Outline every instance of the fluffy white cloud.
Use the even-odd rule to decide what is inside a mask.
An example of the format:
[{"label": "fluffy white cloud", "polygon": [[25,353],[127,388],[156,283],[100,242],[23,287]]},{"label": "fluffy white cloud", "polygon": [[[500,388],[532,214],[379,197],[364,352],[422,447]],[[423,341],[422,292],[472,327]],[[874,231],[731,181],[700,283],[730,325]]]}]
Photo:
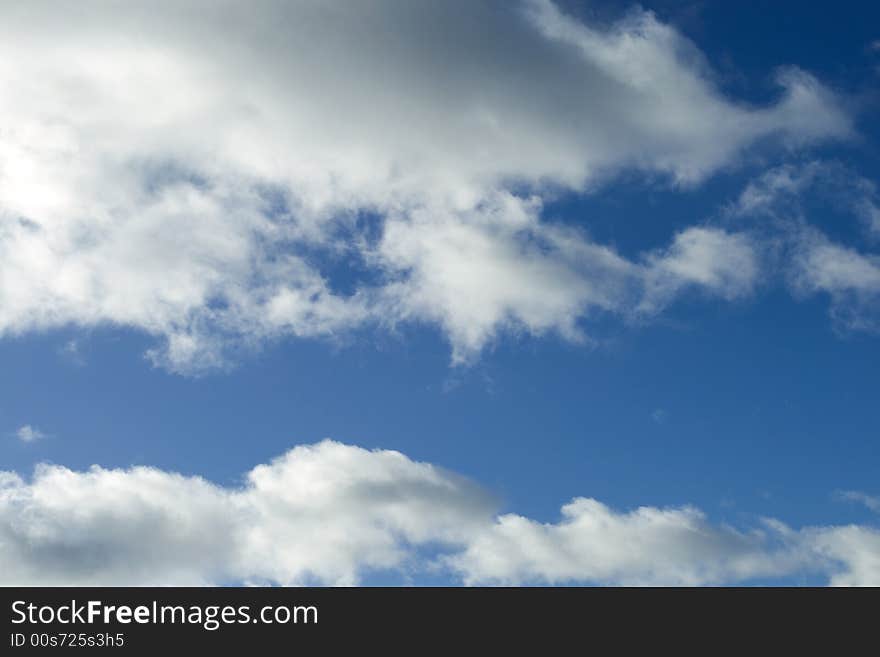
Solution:
[{"label": "fluffy white cloud", "polygon": [[714,526],[695,508],[660,509],[653,507],[643,507],[628,513],[616,512],[594,499],[577,498],[562,508],[563,520],[557,524],[544,524],[516,515],[502,515],[493,527],[476,538],[463,553],[450,558],[452,566],[462,573],[468,583],[520,584],[538,581],[554,584],[577,581],[631,585],[678,585],[689,586],[741,581],[757,577],[771,577],[785,575],[809,565],[802,562],[797,552],[786,545],[775,546],[776,532],[763,530],[743,534],[731,528]]},{"label": "fluffy white cloud", "polygon": [[405,279],[392,282],[383,291],[382,301],[390,318],[425,318],[440,323],[451,337],[454,361],[468,361],[501,327],[538,334],[553,330],[571,341],[586,339],[578,321],[591,313],[610,312],[629,317],[649,315],[663,308],[684,289],[700,288],[704,293],[730,299],[745,295],[752,290],[760,269],[757,249],[746,235],[701,227],[689,228],[675,236],[669,249],[648,253],[634,262],[623,258],[609,248],[590,242],[583,234],[569,227],[540,222],[537,199],[528,204],[507,194],[465,216],[414,211],[408,219],[390,219],[378,248],[378,258],[395,269],[407,271]]},{"label": "fluffy white cloud", "polygon": [[490,522],[494,505],[490,496],[466,480],[427,464],[413,462],[398,452],[365,450],[329,441],[297,448],[272,462],[252,469],[241,488],[222,488],[204,480],[144,467],[120,470],[93,469],[78,473],[59,466],[39,465],[30,483],[11,473],[0,474],[0,584],[202,584],[234,581],[351,584],[367,569],[404,567],[412,555],[411,545],[461,541],[478,527]]},{"label": "fluffy white cloud", "polygon": [[797,531],[770,519],[747,531],[711,523],[698,509],[644,507],[628,512],[616,511],[593,499],[577,498],[562,508],[562,521],[548,525],[514,514],[496,516],[494,498],[476,484],[430,464],[414,462],[396,451],[373,451],[326,441],[296,448],[275,460],[251,470],[240,487],[221,487],[200,478],[140,467],[123,470],[92,469],[79,473],[60,466],[40,465],[29,482],[14,473],[0,473],[0,584],[216,584],[220,583],[353,584],[370,571],[391,570],[409,576],[441,569],[469,584],[506,583],[718,584],[806,573],[825,575],[833,585],[880,584],[880,531],[868,526],[808,527]]},{"label": "fluffy white cloud", "polygon": [[808,547],[837,565],[831,572],[830,584],[834,586],[877,586],[880,581],[880,532],[875,528],[853,525],[824,528],[805,532],[805,542]]},{"label": "fluffy white cloud", "polygon": [[541,225],[536,213],[536,202],[529,205],[506,195],[491,209],[484,207],[465,216],[450,214],[442,217],[431,211],[415,210],[408,219],[390,219],[378,249],[381,259],[395,269],[407,271],[406,277],[386,287],[383,302],[391,309],[390,316],[422,318],[437,321],[448,331],[454,348],[453,359],[459,362],[468,360],[490,339],[499,326],[521,327],[536,335],[552,329],[573,340],[583,337],[576,323],[588,310],[621,310],[631,305],[639,274],[638,268],[609,249],[590,243],[575,231]]},{"label": "fluffy white cloud", "polygon": [[[113,324],[135,327],[161,339],[151,358],[172,368],[191,371],[222,364],[227,345],[255,345],[280,335],[331,336],[364,323],[437,322],[447,331],[457,360],[466,360],[504,327],[581,337],[576,321],[594,309],[626,312],[639,305],[639,294],[621,293],[640,266],[581,236],[550,227],[539,216],[540,199],[553,189],[587,190],[625,167],[692,184],[733,161],[748,145],[769,139],[794,144],[850,135],[850,120],[835,97],[807,74],[790,68],[779,73],[780,95],[775,104],[754,108],[723,96],[713,82],[711,70],[692,43],[649,13],[637,9],[613,26],[600,28],[579,23],[545,0],[518,4],[365,2],[336,6],[303,1],[106,3],[86,0],[73,6],[35,0],[0,5],[0,114],[0,335],[61,326]],[[651,285],[665,291],[677,288],[676,276],[732,294],[741,287],[722,270],[699,274],[681,258],[668,263],[674,279]],[[334,289],[320,265],[329,256],[340,259],[356,280],[351,295]],[[357,276],[363,265],[372,272],[364,281]]]},{"label": "fluffy white cloud", "polygon": [[205,481],[146,468],[118,471],[95,468],[82,474],[58,466],[39,466],[29,484],[11,472],[0,475],[0,564],[0,582],[4,585],[93,585],[118,583],[195,584],[222,580],[229,561],[236,557],[235,515],[223,491]]},{"label": "fluffy white cloud", "polygon": [[[597,30],[567,17],[549,0],[533,0],[527,4],[535,24],[549,40],[571,46],[602,77],[606,76],[622,86],[625,91],[616,90],[609,103],[594,97],[600,108],[615,112],[623,109],[624,115],[607,121],[614,128],[628,123],[625,129],[608,135],[615,140],[615,158],[620,156],[621,142],[630,148],[628,159],[637,166],[667,171],[683,182],[695,182],[713,170],[728,163],[745,144],[764,136],[780,136],[790,143],[800,143],[824,136],[844,136],[851,130],[835,99],[811,76],[795,68],[779,69],[776,80],[784,94],[778,103],[770,108],[749,108],[725,99],[714,89],[711,68],[694,46],[669,26],[661,24],[650,13],[636,11],[606,31]],[[618,98],[628,96],[628,102],[618,103]]]}]

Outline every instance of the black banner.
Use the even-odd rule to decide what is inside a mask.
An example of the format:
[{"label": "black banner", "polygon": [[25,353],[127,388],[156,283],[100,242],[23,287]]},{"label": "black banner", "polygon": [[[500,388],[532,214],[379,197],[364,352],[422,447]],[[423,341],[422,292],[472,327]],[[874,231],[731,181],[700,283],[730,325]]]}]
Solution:
[{"label": "black banner", "polygon": [[876,650],[878,590],[728,588],[724,589],[458,588],[1,588],[3,632],[0,654],[14,655],[35,649],[141,653],[155,654],[159,650],[188,651],[275,649],[331,651],[345,649],[419,652],[441,650],[468,654],[477,642],[500,649],[527,649],[549,654],[652,648],[698,648],[712,651],[733,646],[753,652],[772,646],[789,649],[796,645],[824,646],[836,653],[849,646]]}]

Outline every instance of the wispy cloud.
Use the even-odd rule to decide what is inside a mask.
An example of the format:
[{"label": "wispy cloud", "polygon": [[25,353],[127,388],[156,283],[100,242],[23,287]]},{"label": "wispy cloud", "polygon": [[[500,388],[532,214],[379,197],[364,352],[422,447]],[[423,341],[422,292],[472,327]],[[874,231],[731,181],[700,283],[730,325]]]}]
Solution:
[{"label": "wispy cloud", "polygon": [[817,197],[829,202],[851,215],[859,219],[869,234],[880,235],[880,194],[875,183],[838,162],[832,161],[814,160],[798,164],[787,164],[768,170],[747,185],[736,201],[725,208],[728,216],[787,218],[807,218],[806,200]]},{"label": "wispy cloud", "polygon": [[[788,164],[770,169],[749,183],[734,202],[726,206],[723,215],[758,242],[768,245],[767,251],[774,254],[776,275],[781,276],[797,297],[823,293],[831,299],[830,312],[836,328],[843,331],[880,331],[880,256],[871,250],[871,244],[880,232],[880,193],[874,183],[835,161],[814,160],[799,164]],[[832,238],[819,227],[821,223],[814,214],[827,212],[828,205],[853,220],[867,238],[868,244],[843,243]],[[752,222],[746,228],[743,220]]]},{"label": "wispy cloud", "polygon": [[20,427],[15,433],[16,437],[23,442],[29,443],[46,438],[48,435],[32,425],[27,424]]},{"label": "wispy cloud", "polygon": [[62,346],[58,348],[58,355],[68,362],[79,367],[83,366],[87,363],[80,340],[72,339],[65,342]]},{"label": "wispy cloud", "polygon": [[841,491],[837,493],[838,498],[844,500],[858,503],[863,505],[872,511],[880,513],[880,497],[868,495],[862,492],[854,491]]},{"label": "wispy cloud", "polygon": [[651,418],[655,423],[660,424],[665,424],[668,418],[668,413],[665,409],[657,408],[651,412]]}]

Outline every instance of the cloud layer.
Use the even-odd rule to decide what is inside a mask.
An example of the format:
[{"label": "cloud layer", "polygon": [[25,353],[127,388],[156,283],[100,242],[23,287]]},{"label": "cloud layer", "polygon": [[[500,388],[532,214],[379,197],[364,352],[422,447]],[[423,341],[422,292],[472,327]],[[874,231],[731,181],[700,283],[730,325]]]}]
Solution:
[{"label": "cloud layer", "polygon": [[14,473],[0,473],[0,585],[195,584],[254,583],[351,585],[372,572],[393,572],[417,582],[420,575],[444,572],[468,584],[581,583],[662,585],[726,584],[807,574],[824,577],[833,585],[880,585],[880,530],[864,525],[792,528],[769,518],[746,530],[711,523],[698,509],[645,507],[619,512],[594,499],[577,498],[562,507],[561,521],[547,524],[514,514],[496,515],[497,500],[475,483],[430,464],[413,461],[398,452],[373,450],[326,441],[297,448],[248,472],[240,487],[221,487],[201,478],[141,467],[118,471],[95,467],[82,473],[59,466],[40,465],[29,482]]},{"label": "cloud layer", "polygon": [[[746,292],[756,272],[744,239],[697,228],[671,239],[669,254],[628,261],[578,231],[549,224],[541,216],[542,201],[562,189],[588,191],[622,170],[635,170],[683,185],[696,184],[759,142],[790,147],[851,134],[850,120],[836,97],[808,74],[793,68],[778,71],[779,96],[771,105],[754,108],[720,93],[711,69],[692,43],[649,13],[636,9],[613,25],[591,26],[563,14],[550,1],[433,3],[366,2],[334,7],[309,1],[105,3],[88,0],[69,7],[39,0],[0,7],[0,113],[0,335],[70,325],[132,327],[158,337],[153,361],[188,373],[223,364],[228,347],[255,346],[279,336],[336,336],[355,327],[425,321],[443,328],[458,362],[470,359],[502,329],[584,338],[583,320],[598,311],[629,315],[656,311],[687,286],[729,298]],[[346,272],[342,287],[327,273],[327,263]]]}]

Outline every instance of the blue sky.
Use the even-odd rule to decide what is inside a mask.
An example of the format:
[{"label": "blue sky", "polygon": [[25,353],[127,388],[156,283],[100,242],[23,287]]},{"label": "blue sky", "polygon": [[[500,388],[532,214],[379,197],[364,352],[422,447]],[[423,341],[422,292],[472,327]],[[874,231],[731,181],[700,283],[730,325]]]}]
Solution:
[{"label": "blue sky", "polygon": [[[880,214],[877,83],[880,70],[879,13],[870,3],[644,3],[641,10],[624,4],[528,3],[530,19],[512,5],[476,10],[486,35],[462,45],[466,71],[420,51],[419,39],[402,39],[378,54],[346,31],[348,18],[303,16],[265,2],[258,11],[296,44],[298,18],[331,36],[303,68],[352,90],[363,104],[349,116],[325,87],[280,64],[246,82],[237,66],[199,60],[230,22],[208,22],[207,36],[169,28],[171,4],[140,33],[148,59],[109,38],[96,56],[84,36],[130,29],[132,17],[96,7],[61,38],[51,4],[8,10],[37,33],[10,44],[20,61],[57,37],[73,56],[67,70],[47,55],[32,71],[46,77],[33,125],[0,136],[0,192],[0,252],[22,257],[0,271],[0,433],[0,469],[15,474],[0,492],[0,558],[9,582],[180,583],[867,583],[879,583],[877,399]],[[220,556],[180,535],[180,524],[219,532],[208,502],[192,510],[176,487],[216,483],[209,495],[243,497],[249,469],[327,437],[352,449],[396,450],[412,462],[433,463],[455,500],[393,488],[394,505],[372,489],[385,452],[353,452],[339,463],[317,445],[312,456],[342,488],[365,476],[363,494],[327,492],[313,469],[280,474],[266,508],[300,489],[338,500],[301,526],[299,505],[269,530],[271,557],[241,538],[245,557]],[[471,87],[487,91],[477,148],[456,140],[470,97],[448,91]],[[426,30],[417,13],[377,2],[368,30]],[[151,549],[171,555],[132,569],[144,524],[141,510],[160,525]],[[170,93],[192,78],[207,88],[146,109],[138,85]],[[266,119],[240,124],[229,99],[239,93],[266,102]],[[216,110],[220,127],[243,138],[218,148],[218,135],[187,120]],[[523,95],[523,112],[498,109],[524,89],[557,97],[560,117],[544,117],[552,102]],[[442,16],[423,48],[445,44],[462,28],[456,17]],[[559,508],[577,497],[598,500],[610,514],[589,506],[567,529]],[[373,139],[389,101],[406,139]],[[387,85],[378,66],[405,47],[418,50]],[[798,67],[795,82],[791,109],[774,78],[780,67]],[[94,95],[58,118],[71,79]],[[305,313],[278,321],[282,300],[302,291]],[[168,481],[168,501],[131,466],[146,466]],[[590,68],[581,73],[572,50],[543,50],[547,39],[585,50]],[[313,101],[332,115],[318,126],[295,114]],[[347,70],[357,48],[368,48],[367,80]],[[518,38],[536,53],[529,64],[506,61]],[[242,28],[237,47],[261,61],[267,56]],[[363,122],[338,128],[352,149],[321,133],[365,114]],[[606,77],[638,92],[590,91]],[[23,110],[7,102],[11,126],[26,126]],[[432,106],[439,136],[421,140]],[[61,500],[88,498],[81,518]],[[648,43],[648,56],[620,45],[628,39]],[[135,119],[118,119],[118,103],[138,108]],[[638,554],[619,563],[606,555],[617,549]],[[481,265],[450,280],[459,262]],[[110,566],[91,563],[92,554],[112,554]],[[425,474],[414,469],[398,476],[417,484]],[[294,157],[310,127],[318,137]],[[121,48],[113,68],[104,64],[110,48]],[[166,197],[137,196],[152,184]],[[217,567],[200,571],[193,553]],[[4,67],[6,83],[26,85]],[[479,491],[457,487],[464,475]],[[250,558],[271,567],[239,566]]]}]

